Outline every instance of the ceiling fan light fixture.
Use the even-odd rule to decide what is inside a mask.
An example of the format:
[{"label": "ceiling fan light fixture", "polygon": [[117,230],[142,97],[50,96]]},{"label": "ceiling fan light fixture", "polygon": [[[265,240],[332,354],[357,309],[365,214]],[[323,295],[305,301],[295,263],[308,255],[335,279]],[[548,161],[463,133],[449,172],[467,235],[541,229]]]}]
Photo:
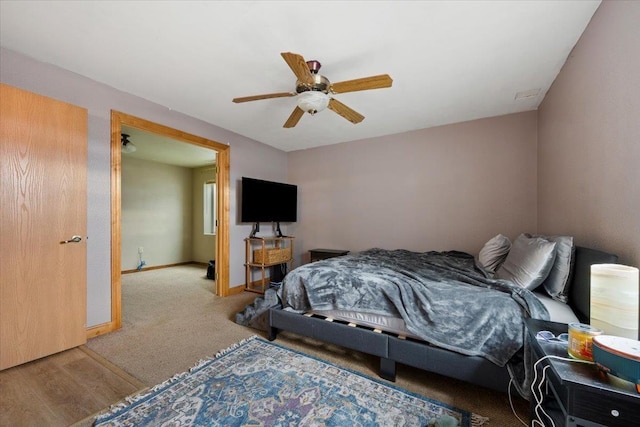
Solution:
[{"label": "ceiling fan light fixture", "polygon": [[121,151],[124,153],[131,153],[136,152],[137,148],[133,143],[129,141],[129,135],[127,134],[121,134]]},{"label": "ceiling fan light fixture", "polygon": [[391,87],[393,81],[389,75],[384,74],[343,81],[333,84],[325,77],[318,73],[321,67],[320,62],[316,60],[306,61],[302,55],[290,52],[282,52],[281,55],[291,70],[297,78],[295,92],[284,92],[233,98],[233,103],[239,103],[274,98],[297,96],[297,105],[284,124],[283,128],[290,128],[295,127],[305,112],[312,115],[327,108],[354,124],[364,121],[364,116],[329,95],[351,92]]},{"label": "ceiling fan light fixture", "polygon": [[323,110],[327,108],[330,98],[326,93],[318,91],[307,91],[299,94],[297,101],[297,106],[304,111],[312,115]]}]

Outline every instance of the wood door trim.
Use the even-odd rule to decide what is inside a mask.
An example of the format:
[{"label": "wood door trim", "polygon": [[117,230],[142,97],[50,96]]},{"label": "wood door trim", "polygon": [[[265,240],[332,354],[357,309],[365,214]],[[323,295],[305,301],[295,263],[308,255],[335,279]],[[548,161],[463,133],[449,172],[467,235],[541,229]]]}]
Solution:
[{"label": "wood door trim", "polygon": [[224,297],[229,295],[229,223],[230,201],[229,197],[230,155],[230,146],[222,143],[211,140],[120,112],[112,110],[111,115],[111,322],[86,329],[88,337],[92,337],[119,329],[122,324],[121,257],[121,151],[121,141],[122,125],[165,136],[187,143],[217,150],[217,155],[218,221],[216,252],[216,295]]}]

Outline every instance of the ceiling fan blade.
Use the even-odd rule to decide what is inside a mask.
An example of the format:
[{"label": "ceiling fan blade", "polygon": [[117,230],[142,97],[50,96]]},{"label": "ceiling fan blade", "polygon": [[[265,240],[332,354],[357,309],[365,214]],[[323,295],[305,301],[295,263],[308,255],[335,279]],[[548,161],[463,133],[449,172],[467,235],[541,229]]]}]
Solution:
[{"label": "ceiling fan blade", "polygon": [[298,107],[296,107],[293,111],[292,113],[283,126],[285,128],[291,128],[295,126],[303,115],[304,115],[304,111]]},{"label": "ceiling fan blade", "polygon": [[314,81],[314,79],[305,60],[301,55],[289,52],[282,52],[281,54],[284,59],[287,63],[300,82],[308,84],[312,84]]},{"label": "ceiling fan blade", "polygon": [[289,97],[298,95],[296,92],[283,92],[281,93],[276,93],[260,95],[251,96],[235,98],[233,100],[234,103],[241,103],[251,101],[266,99],[284,97]]},{"label": "ceiling fan blade", "polygon": [[354,110],[342,103],[333,98],[331,98],[328,105],[328,108],[340,115],[349,121],[355,124],[360,123],[365,117],[358,113]]},{"label": "ceiling fan blade", "polygon": [[366,90],[391,87],[393,81],[388,74],[374,76],[351,80],[334,83],[331,86],[331,93],[342,93]]}]

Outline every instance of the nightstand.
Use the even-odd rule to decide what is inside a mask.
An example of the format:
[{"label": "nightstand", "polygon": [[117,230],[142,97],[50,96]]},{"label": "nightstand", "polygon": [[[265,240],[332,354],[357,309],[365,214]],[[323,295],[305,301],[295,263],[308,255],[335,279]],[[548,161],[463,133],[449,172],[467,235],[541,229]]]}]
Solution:
[{"label": "nightstand", "polygon": [[[546,372],[546,384],[542,385],[542,407],[553,419],[555,426],[580,427],[610,427],[640,425],[640,396],[632,383],[610,376],[600,371],[595,365],[552,359],[546,359],[538,364],[538,381],[541,377],[543,368],[548,365]],[[568,332],[568,324],[531,319],[526,319],[526,328],[531,342],[532,358],[532,365],[544,356],[551,355],[569,358],[566,347],[554,341],[545,342],[535,339],[539,331],[547,330],[557,335]],[[537,419],[535,414],[536,400],[532,396],[530,407],[531,420]],[[541,414],[546,427],[553,425]],[[536,395],[540,397],[538,382],[535,386]]]},{"label": "nightstand", "polygon": [[314,249],[309,251],[310,253],[310,261],[312,262],[344,255],[348,254],[349,252],[348,250],[330,249]]}]

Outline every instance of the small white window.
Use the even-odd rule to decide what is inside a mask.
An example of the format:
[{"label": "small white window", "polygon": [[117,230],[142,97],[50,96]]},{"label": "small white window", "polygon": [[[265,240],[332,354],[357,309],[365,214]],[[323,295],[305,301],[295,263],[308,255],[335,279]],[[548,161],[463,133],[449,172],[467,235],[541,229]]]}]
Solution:
[{"label": "small white window", "polygon": [[216,233],[216,182],[205,182],[203,189],[204,222],[204,235],[215,235]]}]

